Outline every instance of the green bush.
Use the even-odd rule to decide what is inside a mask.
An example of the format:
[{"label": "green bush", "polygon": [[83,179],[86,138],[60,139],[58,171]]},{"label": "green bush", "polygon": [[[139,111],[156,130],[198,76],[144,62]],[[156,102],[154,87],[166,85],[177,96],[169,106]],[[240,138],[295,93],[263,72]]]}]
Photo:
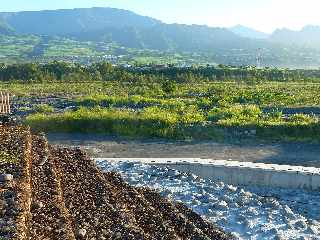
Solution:
[{"label": "green bush", "polygon": [[47,104],[38,104],[40,105],[36,105],[34,108],[35,112],[40,113],[53,113],[54,111],[54,107],[51,106]]},{"label": "green bush", "polygon": [[290,122],[295,124],[304,125],[315,123],[317,120],[313,117],[308,115],[302,114],[295,114],[291,116],[290,116],[288,120]]},{"label": "green bush", "polygon": [[266,118],[270,121],[275,122],[281,122],[283,117],[283,115],[282,111],[280,111],[276,109],[272,109],[269,113],[266,114]]},{"label": "green bush", "polygon": [[173,81],[168,80],[163,82],[161,87],[162,87],[163,92],[167,94],[172,94],[176,91],[177,87],[175,82]]},{"label": "green bush", "polygon": [[233,106],[221,108],[215,108],[208,113],[208,120],[215,122],[229,123],[236,124],[251,123],[255,123],[260,119],[262,115],[262,111],[261,110],[258,106],[254,105],[235,105]]}]

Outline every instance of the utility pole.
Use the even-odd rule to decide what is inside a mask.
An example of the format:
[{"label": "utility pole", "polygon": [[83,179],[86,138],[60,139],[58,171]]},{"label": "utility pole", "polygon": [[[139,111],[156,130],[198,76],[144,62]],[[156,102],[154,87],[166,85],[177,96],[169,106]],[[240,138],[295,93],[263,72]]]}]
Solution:
[{"label": "utility pole", "polygon": [[262,51],[261,53],[262,49],[260,47],[257,51],[256,58],[256,67],[258,68],[262,68]]}]

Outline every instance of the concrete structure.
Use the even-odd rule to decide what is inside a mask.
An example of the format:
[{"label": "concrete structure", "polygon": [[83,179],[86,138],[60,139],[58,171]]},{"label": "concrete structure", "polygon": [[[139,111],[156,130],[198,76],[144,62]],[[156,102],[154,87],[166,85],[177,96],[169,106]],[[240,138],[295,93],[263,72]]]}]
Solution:
[{"label": "concrete structure", "polygon": [[294,166],[257,163],[247,162],[242,162],[219,160],[191,158],[184,159],[178,158],[167,159],[157,158],[111,158],[103,159],[99,158],[94,160],[101,161],[132,162],[139,162],[144,164],[148,164],[167,167],[181,171],[192,173],[200,177],[213,180],[214,181],[221,181],[228,184],[249,186],[248,185],[297,189],[302,189],[312,191],[316,191],[320,190],[320,169],[317,168]]}]

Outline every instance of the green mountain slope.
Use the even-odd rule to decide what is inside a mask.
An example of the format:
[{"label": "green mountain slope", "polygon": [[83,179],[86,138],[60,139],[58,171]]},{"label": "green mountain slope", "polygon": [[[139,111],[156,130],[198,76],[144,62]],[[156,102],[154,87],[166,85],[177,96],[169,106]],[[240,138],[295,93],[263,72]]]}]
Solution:
[{"label": "green mountain slope", "polygon": [[104,41],[110,41],[115,42],[125,47],[144,48],[163,50],[207,51],[213,48],[238,48],[251,46],[255,47],[254,41],[249,44],[246,40],[234,34],[229,30],[221,28],[213,28],[195,25],[165,24],[160,21],[148,17],[140,16],[130,11],[108,8],[92,8],[88,9],[59,10],[49,11],[28,12],[8,13],[0,13],[0,18],[18,34],[25,34],[74,37],[81,40]]},{"label": "green mountain slope", "polygon": [[[166,24],[153,18],[142,16],[126,10],[107,8],[91,8],[87,9],[58,10],[8,13],[0,13],[0,62],[33,61],[67,60],[85,63],[101,60],[109,60],[115,63],[134,62],[158,62],[157,58],[162,63],[169,59],[173,62],[191,63],[200,62],[218,63],[236,65],[256,65],[256,58],[259,48],[262,56],[262,65],[268,66],[303,67],[318,67],[320,63],[320,48],[316,49],[315,44],[311,44],[300,47],[292,46],[285,41],[276,40],[273,34],[272,42],[268,39],[257,39],[239,36],[229,29],[196,25]],[[314,42],[320,38],[317,34],[313,35],[309,34],[309,38]],[[308,31],[313,33],[314,29]]]},{"label": "green mountain slope", "polygon": [[140,16],[132,12],[124,10],[109,8],[90,8],[88,9],[77,9],[57,10],[35,11],[11,13],[0,13],[0,18],[13,28],[19,34],[55,35],[63,35],[85,31],[90,31],[102,29],[108,27],[112,27],[121,28],[126,26],[143,27],[150,27],[162,23],[159,21],[148,17]]},{"label": "green mountain slope", "polygon": [[9,26],[8,25],[4,20],[3,22],[0,18],[0,35],[13,35],[14,33],[14,29],[13,29]]}]

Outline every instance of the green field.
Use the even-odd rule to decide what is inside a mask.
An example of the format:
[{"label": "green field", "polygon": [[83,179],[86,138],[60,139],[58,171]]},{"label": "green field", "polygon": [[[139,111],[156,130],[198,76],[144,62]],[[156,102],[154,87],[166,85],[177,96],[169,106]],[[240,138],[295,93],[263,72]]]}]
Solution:
[{"label": "green field", "polygon": [[31,83],[25,84],[16,82],[12,83],[0,83],[0,90],[7,90],[18,96],[27,96],[34,95],[45,96],[53,94],[60,96],[76,97],[78,96],[96,99],[97,104],[109,97],[116,96],[120,98],[119,96],[133,96],[142,98],[152,99],[152,101],[159,101],[170,100],[182,103],[197,103],[205,108],[210,108],[216,106],[225,106],[237,104],[253,104],[262,107],[271,107],[275,108],[290,107],[315,107],[320,106],[320,83],[307,83],[293,82],[289,83],[285,82],[269,82],[252,85],[250,84],[230,82],[202,83],[201,84],[187,83],[175,84],[176,91],[168,94],[163,91],[163,86],[159,83],[130,83],[108,82],[67,82]]},{"label": "green field", "polygon": [[[295,110],[311,107],[320,110],[320,84],[284,83],[278,83],[272,82],[254,85],[241,84],[229,82],[223,83],[177,84],[175,90],[170,93],[164,92],[164,86],[158,83],[146,84],[139,84],[112,82],[85,82],[81,83],[57,83],[25,84],[17,83],[0,85],[0,89],[9,91],[19,97],[45,97],[54,95],[66,98],[78,109],[57,113],[54,106],[34,105],[34,112],[26,118],[25,122],[38,131],[61,132],[74,132],[97,133],[135,137],[157,137],[161,138],[198,140],[251,139],[291,141],[291,140],[316,141],[320,140],[319,116],[311,114],[294,113]],[[283,114],[281,109],[292,108],[294,112],[288,115]]]},{"label": "green field", "polygon": [[50,37],[30,35],[14,35],[12,36],[0,35],[0,63],[12,64],[14,63],[33,62],[35,61],[44,63],[56,60],[61,60],[86,64],[104,60],[104,56],[107,55],[114,57],[114,63],[121,64],[137,64],[141,65],[148,64],[178,64],[182,62],[189,64],[200,64],[215,63],[212,59],[202,55],[194,56],[190,53],[163,52],[156,50],[127,48],[123,47],[111,41],[102,42],[86,41],[82,41],[69,38],[59,37]]},{"label": "green field", "polygon": [[54,62],[46,65],[28,64],[3,66],[0,70],[0,91],[9,92],[15,96],[13,109],[20,116],[22,121],[37,131],[58,132],[75,132],[95,133],[133,137],[177,139],[182,140],[219,140],[241,141],[245,140],[278,141],[305,141],[314,142],[320,140],[320,70],[302,70],[239,68],[222,66],[218,68],[206,67],[196,67],[182,69],[170,68],[160,70],[156,68],[143,68],[127,69],[104,63],[95,64],[87,67],[59,62]]}]

